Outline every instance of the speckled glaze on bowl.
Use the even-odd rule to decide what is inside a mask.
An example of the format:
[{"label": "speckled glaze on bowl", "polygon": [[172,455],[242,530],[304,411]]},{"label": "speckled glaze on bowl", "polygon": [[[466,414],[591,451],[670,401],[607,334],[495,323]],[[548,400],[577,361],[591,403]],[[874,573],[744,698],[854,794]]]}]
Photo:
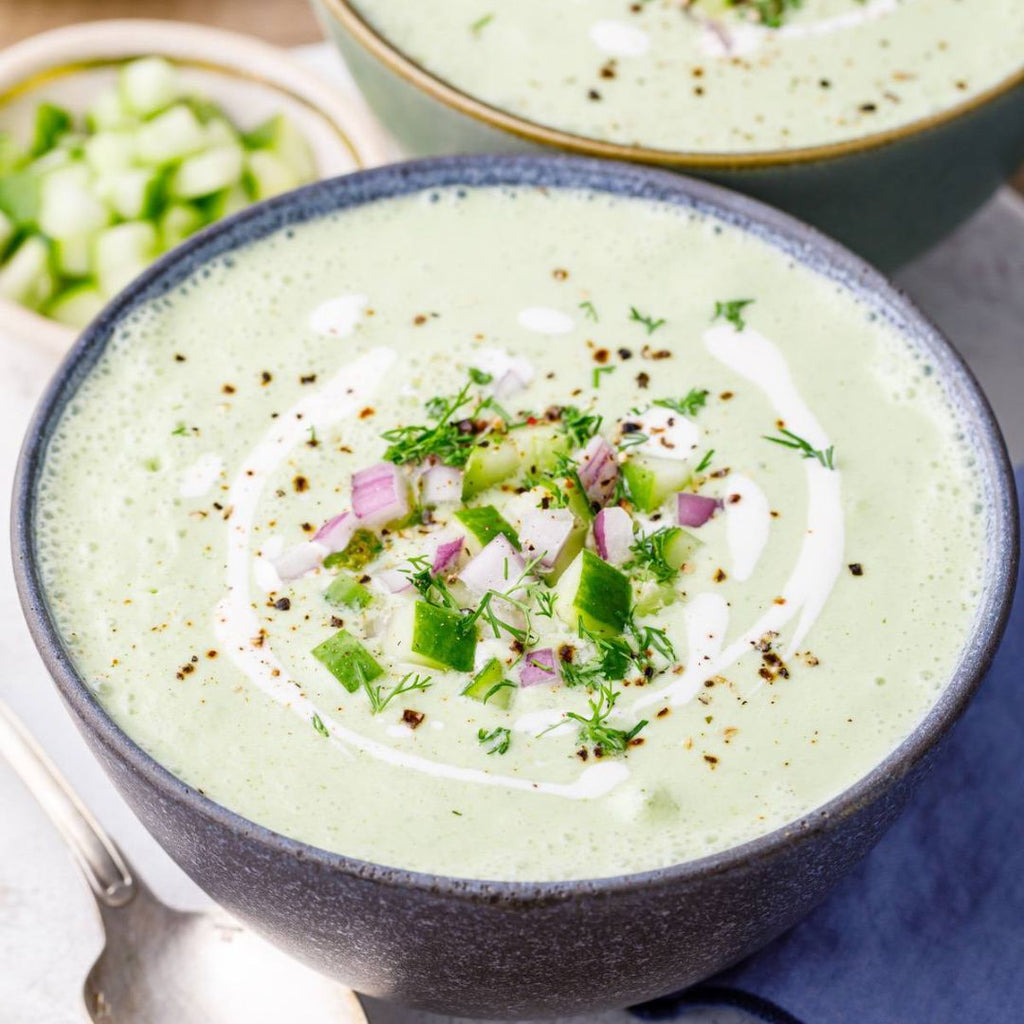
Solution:
[{"label": "speckled glaze on bowl", "polygon": [[[961,359],[911,305],[864,263],[816,232],[749,199],[680,176],[608,162],[552,157],[467,157],[413,162],[322,182],[250,209],[207,230],[162,259],[124,292],[83,334],[41,402],[25,442],[15,487],[13,526],[14,565],[23,607],[35,641],[78,726],[137,815],[182,868],[216,900],[281,947],[365,993],[456,1015],[517,1018],[582,1012],[627,1005],[688,985],[740,960],[795,923],[868,851],[900,811],[941,739],[965,707],[995,651],[1008,614],[1017,562],[1017,510],[1010,466],[989,406]],[[76,671],[55,628],[39,578],[34,539],[35,496],[40,470],[56,420],[101,354],[115,325],[133,308],[172,289],[204,262],[288,225],[359,204],[443,186],[502,185],[587,189],[664,201],[708,214],[754,234],[859,296],[922,349],[959,408],[978,454],[978,498],[987,510],[989,550],[981,609],[959,667],[937,705],[898,750],[840,797],[787,827],[720,854],[646,873],[561,883],[487,882],[421,874],[359,861],[284,838],[219,806],[156,763],[109,718]]]},{"label": "speckled glaze on bowl", "polygon": [[371,27],[348,0],[311,0],[327,35],[335,42],[374,110],[412,156],[478,152],[556,151],[639,162],[693,175],[746,193],[788,211],[828,233],[884,269],[893,270],[941,239],[978,208],[1024,162],[1024,53],[1019,68],[995,87],[945,110],[888,131],[812,147],[742,153],[691,153],[607,142],[551,128],[487,104],[423,68]]}]

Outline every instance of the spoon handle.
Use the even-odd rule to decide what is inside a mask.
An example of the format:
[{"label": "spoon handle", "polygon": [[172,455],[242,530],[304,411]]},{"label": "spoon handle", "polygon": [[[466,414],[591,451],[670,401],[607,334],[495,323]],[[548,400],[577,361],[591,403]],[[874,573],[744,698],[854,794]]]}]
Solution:
[{"label": "spoon handle", "polygon": [[0,751],[6,758],[68,844],[96,897],[103,905],[114,908],[126,905],[136,894],[137,886],[129,867],[117,847],[84,805],[26,729],[4,702],[0,699]]}]

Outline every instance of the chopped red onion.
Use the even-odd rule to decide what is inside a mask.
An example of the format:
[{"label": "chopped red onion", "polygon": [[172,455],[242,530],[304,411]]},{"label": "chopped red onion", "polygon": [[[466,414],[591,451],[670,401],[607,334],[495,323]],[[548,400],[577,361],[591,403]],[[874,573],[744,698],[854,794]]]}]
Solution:
[{"label": "chopped red onion", "polygon": [[560,676],[556,668],[556,661],[553,649],[547,648],[528,652],[525,656],[519,672],[520,686],[525,687],[541,684],[556,683],[560,681]]},{"label": "chopped red onion", "polygon": [[324,545],[331,552],[340,552],[346,548],[360,524],[357,516],[352,511],[345,511],[334,517],[323,524],[314,535],[313,541]]},{"label": "chopped red onion", "polygon": [[530,382],[529,378],[524,380],[523,375],[517,372],[515,368],[511,368],[497,378],[493,386],[493,391],[496,398],[503,401],[526,388]]},{"label": "chopped red onion", "polygon": [[457,503],[461,500],[463,481],[463,471],[459,468],[437,464],[430,467],[424,471],[420,479],[420,497],[423,504],[434,506],[447,503]]},{"label": "chopped red onion", "polygon": [[329,553],[330,549],[323,544],[316,541],[309,541],[287,549],[275,558],[270,560],[275,570],[282,581],[290,581],[301,577],[321,565],[325,556]]},{"label": "chopped red onion", "polygon": [[599,435],[595,435],[583,450],[579,471],[579,478],[589,499],[603,505],[610,501],[614,495],[619,474],[619,467],[615,450]]},{"label": "chopped red onion", "polygon": [[576,525],[575,517],[569,509],[534,509],[527,512],[522,516],[519,534],[523,552],[532,559],[540,556],[540,566],[545,569],[553,569]]},{"label": "chopped red onion", "polygon": [[525,567],[524,560],[504,535],[500,534],[490,541],[477,556],[472,559],[459,573],[459,579],[476,594],[482,595],[491,590],[505,592],[520,578]]},{"label": "chopped red onion", "polygon": [[678,492],[677,497],[677,521],[681,526],[694,528],[703,526],[723,504],[721,500],[708,497],[688,492]]},{"label": "chopped red onion", "polygon": [[458,538],[438,544],[432,561],[432,573],[436,575],[449,571],[457,564],[463,550],[464,538],[460,535]]},{"label": "chopped red onion", "polygon": [[378,581],[385,589],[392,593],[400,593],[411,588],[412,585],[407,574],[396,569],[384,569],[374,573],[374,579]]},{"label": "chopped red onion", "polygon": [[632,556],[631,548],[634,538],[633,523],[629,514],[619,506],[600,509],[594,520],[594,536],[599,555],[611,564],[620,565],[630,560]]},{"label": "chopped red onion", "polygon": [[361,526],[372,529],[406,518],[410,511],[408,483],[397,466],[387,461],[354,473],[352,480],[352,506]]}]

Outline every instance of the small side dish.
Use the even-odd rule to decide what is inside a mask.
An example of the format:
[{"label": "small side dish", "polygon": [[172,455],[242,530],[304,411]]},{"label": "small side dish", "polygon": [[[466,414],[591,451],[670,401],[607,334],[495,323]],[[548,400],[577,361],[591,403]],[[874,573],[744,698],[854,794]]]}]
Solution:
[{"label": "small side dish", "polygon": [[0,296],[76,329],[85,325],[113,295],[157,257],[199,229],[254,202],[313,180],[317,171],[307,141],[282,113],[246,131],[217,103],[188,89],[172,63],[152,56],[123,64],[116,84],[101,91],[82,114],[45,101],[36,107],[31,133],[20,139],[11,131],[0,131]]}]

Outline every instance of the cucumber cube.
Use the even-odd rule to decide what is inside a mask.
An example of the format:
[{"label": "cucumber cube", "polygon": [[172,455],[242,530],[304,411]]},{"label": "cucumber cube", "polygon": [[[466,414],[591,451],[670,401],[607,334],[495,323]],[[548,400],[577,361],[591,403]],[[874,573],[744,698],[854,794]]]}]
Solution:
[{"label": "cucumber cube", "polygon": [[195,207],[205,219],[205,223],[211,223],[238,212],[251,204],[251,200],[241,183],[209,196],[201,197],[195,201]]},{"label": "cucumber cube", "polygon": [[187,204],[173,204],[165,209],[159,218],[158,227],[162,249],[167,250],[179,244],[204,225],[204,219],[200,213],[194,206]]},{"label": "cucumber cube", "polygon": [[87,163],[95,172],[101,174],[131,167],[135,158],[136,146],[135,137],[131,132],[107,130],[94,134],[84,143],[84,156]]},{"label": "cucumber cube", "polygon": [[477,638],[475,624],[468,623],[467,618],[456,611],[434,605],[425,601],[416,601],[413,606],[413,616],[410,649],[416,660],[431,667],[448,668],[469,672],[473,670]]},{"label": "cucumber cube", "polygon": [[592,632],[602,635],[617,635],[624,629],[631,610],[632,591],[628,577],[589,550],[584,549],[563,575],[556,588],[556,612],[568,626],[575,628],[580,620]]},{"label": "cucumber cube", "polygon": [[185,199],[192,199],[213,194],[232,187],[240,182],[244,168],[243,153],[239,146],[232,144],[213,148],[185,159],[176,170],[171,183],[171,191],[174,196]]},{"label": "cucumber cube", "polygon": [[204,122],[207,142],[208,147],[232,144],[240,144],[240,138],[238,133],[235,129],[220,113],[219,108],[213,107],[210,118],[205,119],[200,115],[200,120]]},{"label": "cucumber cube", "polygon": [[672,494],[684,488],[692,474],[686,464],[671,460],[638,457],[627,460],[621,467],[624,480],[631,499],[638,509],[647,512],[655,511]]},{"label": "cucumber cube", "polygon": [[183,104],[179,104],[154,117],[139,128],[136,138],[136,155],[140,162],[156,166],[179,160],[204,149],[207,143],[205,129],[191,109]]},{"label": "cucumber cube", "polygon": [[472,554],[477,554],[498,535],[504,535],[516,550],[520,550],[520,542],[514,529],[493,506],[480,506],[482,507],[460,509],[453,514],[467,530],[467,545]]},{"label": "cucumber cube", "polygon": [[130,221],[106,229],[97,236],[94,243],[94,264],[96,277],[100,290],[107,298],[111,297],[146,268],[155,256],[157,239],[155,227],[150,223],[142,221]]},{"label": "cucumber cube", "polygon": [[6,175],[10,173],[22,162],[26,155],[21,145],[10,132],[0,130],[0,175]]},{"label": "cucumber cube", "polygon": [[372,595],[367,588],[347,574],[341,573],[332,582],[324,592],[325,600],[330,604],[337,607],[347,607],[359,609],[366,607],[372,600]]},{"label": "cucumber cube", "polygon": [[50,263],[50,247],[44,239],[38,236],[30,236],[22,242],[0,269],[0,296],[32,309],[39,309],[53,293],[55,283]]},{"label": "cucumber cube", "polygon": [[167,176],[163,171],[146,168],[130,168],[108,173],[96,182],[96,192],[120,218],[127,220],[151,220],[158,215],[163,205],[166,188]]},{"label": "cucumber cube", "polygon": [[40,199],[40,181],[36,175],[27,171],[0,176],[0,209],[17,225],[29,225],[34,223],[38,215]]},{"label": "cucumber cube", "polygon": [[671,528],[663,547],[663,552],[666,563],[672,568],[677,570],[690,560],[696,552],[704,543],[691,533],[681,528]]},{"label": "cucumber cube", "polygon": [[120,70],[118,86],[120,91],[120,99],[125,108],[144,118],[149,117],[174,103],[182,94],[182,85],[178,71],[166,60],[160,57],[146,57],[126,63]]},{"label": "cucumber cube", "polygon": [[55,268],[61,276],[69,278],[86,278],[92,273],[93,235],[86,233],[54,240],[53,246],[53,257]]},{"label": "cucumber cube", "polygon": [[508,441],[502,442],[487,442],[485,446],[479,446],[473,449],[465,465],[462,496],[464,501],[469,499],[483,491],[516,475],[520,468],[520,453],[514,444]]},{"label": "cucumber cube", "polygon": [[283,160],[291,169],[301,183],[311,182],[316,176],[316,166],[307,140],[285,115],[277,115],[246,134],[243,138],[246,149],[267,149]]},{"label": "cucumber cube", "polygon": [[247,182],[250,193],[256,201],[272,197],[298,187],[302,182],[297,173],[281,158],[274,153],[266,150],[256,150],[247,155]]},{"label": "cucumber cube", "polygon": [[54,147],[61,136],[72,129],[73,121],[71,114],[66,110],[49,103],[43,102],[36,110],[32,142],[30,148],[30,156],[37,157],[48,152]]},{"label": "cucumber cube", "polygon": [[353,636],[345,630],[340,630],[332,636],[313,649],[312,653],[350,693],[356,693],[365,682],[369,682],[383,674],[383,669],[364,646]]},{"label": "cucumber cube", "polygon": [[133,113],[126,109],[116,88],[111,88],[100,92],[89,107],[86,116],[86,122],[91,129],[97,133],[121,129],[132,126],[137,119]]},{"label": "cucumber cube", "polygon": [[95,286],[86,284],[66,289],[55,297],[45,308],[45,314],[56,321],[77,329],[82,329],[100,312],[105,304],[105,299]]},{"label": "cucumber cube", "polygon": [[16,227],[13,221],[0,209],[0,261],[2,261],[4,255],[15,235],[16,231]]},{"label": "cucumber cube", "polygon": [[504,664],[498,659],[492,657],[463,690],[462,694],[475,700],[507,710],[510,705],[515,685],[504,678]]},{"label": "cucumber cube", "polygon": [[570,446],[566,435],[556,427],[544,425],[525,429],[517,435],[517,442],[522,446],[522,463],[526,473],[541,474],[552,471],[557,464],[560,456],[568,455]]}]

